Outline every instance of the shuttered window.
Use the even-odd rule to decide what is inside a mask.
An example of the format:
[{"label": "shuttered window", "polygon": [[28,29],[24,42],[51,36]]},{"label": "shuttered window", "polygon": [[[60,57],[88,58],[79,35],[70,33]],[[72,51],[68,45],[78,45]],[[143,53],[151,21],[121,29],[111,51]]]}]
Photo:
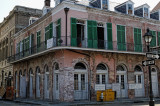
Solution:
[{"label": "shuttered window", "polygon": [[151,31],[149,32],[153,35],[150,45],[150,47],[152,47],[156,46],[156,31]]},{"label": "shuttered window", "polygon": [[95,21],[88,20],[87,22],[88,36],[88,47],[91,48],[95,48],[99,47],[96,45],[98,45],[98,41],[97,38],[98,40],[97,35],[97,22]]},{"label": "shuttered window", "polygon": [[112,34],[112,23],[107,23],[107,35],[108,49],[111,50],[113,49]]},{"label": "shuttered window", "polygon": [[71,18],[71,46],[77,46],[77,19],[75,18]]},{"label": "shuttered window", "polygon": [[134,50],[137,52],[142,52],[142,38],[141,40],[142,37],[141,30],[142,29],[134,28]]},{"label": "shuttered window", "polygon": [[125,35],[125,26],[117,25],[117,42],[118,50],[125,51],[126,50],[126,46]]}]

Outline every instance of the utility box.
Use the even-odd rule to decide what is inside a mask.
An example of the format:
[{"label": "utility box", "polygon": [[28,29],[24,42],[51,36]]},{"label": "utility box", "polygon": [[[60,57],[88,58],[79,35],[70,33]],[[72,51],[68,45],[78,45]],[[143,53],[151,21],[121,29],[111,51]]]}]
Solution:
[{"label": "utility box", "polygon": [[109,101],[114,101],[115,97],[115,93],[116,92],[112,91],[112,89],[108,89],[104,91],[97,91],[97,101],[104,101],[102,102]]}]

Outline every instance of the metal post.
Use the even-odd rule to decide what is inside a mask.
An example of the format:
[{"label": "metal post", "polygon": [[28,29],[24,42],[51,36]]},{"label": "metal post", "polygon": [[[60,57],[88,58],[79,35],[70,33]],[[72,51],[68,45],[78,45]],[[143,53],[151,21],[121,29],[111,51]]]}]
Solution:
[{"label": "metal post", "polygon": [[[151,66],[149,64],[148,68],[149,72],[149,78],[150,92],[150,97],[149,95],[150,99],[149,102],[149,106],[154,106],[153,93],[152,88],[152,84],[151,71]],[[147,45],[148,53],[150,52],[149,45],[150,44]]]}]

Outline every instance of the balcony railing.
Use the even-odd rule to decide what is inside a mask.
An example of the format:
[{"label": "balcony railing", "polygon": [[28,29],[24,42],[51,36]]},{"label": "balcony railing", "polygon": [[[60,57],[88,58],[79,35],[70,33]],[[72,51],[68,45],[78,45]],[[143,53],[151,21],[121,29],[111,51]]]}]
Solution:
[{"label": "balcony railing", "polygon": [[36,54],[49,49],[51,48],[60,47],[65,47],[63,46],[72,47],[84,48],[93,49],[98,49],[114,51],[135,52],[139,52],[143,53],[146,52],[146,46],[142,44],[139,44],[135,45],[132,43],[125,43],[117,42],[115,41],[111,42],[104,40],[92,40],[88,39],[80,38],[74,40],[70,38],[68,38],[68,42],[70,39],[70,43],[66,45],[64,41],[65,41],[65,37],[61,37],[61,39],[53,38],[51,38],[49,42],[49,39],[47,42],[45,41],[28,49],[21,51],[18,53],[16,53],[16,54],[9,57],[8,56],[8,61],[11,62],[16,61],[23,58],[31,55]]}]

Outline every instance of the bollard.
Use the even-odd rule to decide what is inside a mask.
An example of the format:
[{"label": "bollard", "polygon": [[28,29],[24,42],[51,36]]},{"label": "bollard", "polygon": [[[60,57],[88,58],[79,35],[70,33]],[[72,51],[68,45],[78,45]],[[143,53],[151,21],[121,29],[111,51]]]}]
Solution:
[{"label": "bollard", "polygon": [[100,98],[101,102],[103,102],[103,93],[102,91]]}]

